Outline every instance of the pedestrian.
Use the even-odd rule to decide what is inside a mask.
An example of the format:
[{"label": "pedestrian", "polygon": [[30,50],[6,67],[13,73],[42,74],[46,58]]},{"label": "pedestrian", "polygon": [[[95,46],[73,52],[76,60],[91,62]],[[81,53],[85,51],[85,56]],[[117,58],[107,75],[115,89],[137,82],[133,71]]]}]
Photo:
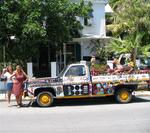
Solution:
[{"label": "pedestrian", "polygon": [[96,63],[96,59],[94,55],[92,55],[92,57],[90,61],[91,62],[91,66],[94,66]]},{"label": "pedestrian", "polygon": [[17,65],[16,68],[16,69],[12,76],[11,75],[11,79],[13,77],[15,77],[13,81],[13,89],[12,90],[14,94],[16,97],[17,107],[21,107],[22,105],[22,97],[24,88],[24,84],[28,79],[27,75],[21,67],[22,66]]},{"label": "pedestrian", "polygon": [[5,68],[2,74],[2,76],[6,78],[6,85],[7,93],[7,97],[8,99],[7,98],[8,104],[8,106],[10,106],[11,96],[12,91],[13,83],[12,79],[9,78],[11,77],[13,73],[13,69],[11,65],[7,66],[6,70]]}]

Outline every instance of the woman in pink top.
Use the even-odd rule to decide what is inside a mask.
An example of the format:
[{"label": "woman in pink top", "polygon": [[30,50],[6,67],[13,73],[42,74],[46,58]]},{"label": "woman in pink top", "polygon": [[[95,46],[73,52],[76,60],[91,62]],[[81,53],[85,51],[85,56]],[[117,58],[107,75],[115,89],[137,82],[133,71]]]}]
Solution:
[{"label": "woman in pink top", "polygon": [[15,76],[15,78],[13,80],[13,89],[12,90],[14,94],[16,97],[17,107],[21,107],[22,106],[22,102],[23,88],[24,81],[25,83],[27,80],[27,75],[26,74],[19,65],[17,67],[16,65],[16,70],[12,76],[11,77]]}]

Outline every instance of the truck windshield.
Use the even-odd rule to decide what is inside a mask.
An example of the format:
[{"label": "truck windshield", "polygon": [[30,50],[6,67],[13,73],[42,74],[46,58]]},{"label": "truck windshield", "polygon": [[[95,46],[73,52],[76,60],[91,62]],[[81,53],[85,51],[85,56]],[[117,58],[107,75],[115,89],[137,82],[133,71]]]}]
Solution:
[{"label": "truck windshield", "polygon": [[60,77],[61,77],[65,74],[64,73],[68,67],[68,64],[67,66],[63,68],[63,70],[57,75]]}]

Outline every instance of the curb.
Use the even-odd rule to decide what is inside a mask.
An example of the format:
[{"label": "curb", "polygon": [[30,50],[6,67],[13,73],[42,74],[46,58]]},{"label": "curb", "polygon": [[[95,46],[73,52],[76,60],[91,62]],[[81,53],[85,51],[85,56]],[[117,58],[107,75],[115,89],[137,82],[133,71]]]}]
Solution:
[{"label": "curb", "polygon": [[133,95],[138,96],[150,96],[150,91],[135,91],[134,90]]}]

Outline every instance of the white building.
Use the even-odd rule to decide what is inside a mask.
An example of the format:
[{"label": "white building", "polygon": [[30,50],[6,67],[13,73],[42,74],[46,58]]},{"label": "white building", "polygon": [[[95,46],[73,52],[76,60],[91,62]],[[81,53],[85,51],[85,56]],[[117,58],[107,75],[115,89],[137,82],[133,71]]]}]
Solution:
[{"label": "white building", "polygon": [[106,36],[106,27],[105,14],[108,13],[113,12],[110,6],[109,5],[107,0],[84,0],[86,4],[87,3],[90,1],[92,2],[92,7],[93,11],[94,12],[90,13],[91,19],[88,19],[88,20],[82,17],[77,17],[77,21],[78,19],[81,23],[83,27],[82,31],[80,31],[82,36],[79,38],[75,38],[74,37],[73,42],[65,44],[64,43],[63,54],[63,62],[62,62],[58,60],[57,61],[59,65],[63,63],[63,65],[64,65],[82,60],[86,60],[88,61],[90,60],[93,53],[95,54],[95,51],[90,50],[94,47],[94,46],[97,41],[101,42],[100,43],[99,45],[102,45],[109,40],[109,37]]},{"label": "white building", "polygon": [[85,0],[85,2],[87,2],[91,1],[93,5],[92,8],[93,8],[92,17],[93,18],[89,19],[85,24],[85,20],[84,18],[80,18],[80,21],[83,27],[83,30],[81,31],[82,37],[80,38],[76,38],[75,37],[74,42],[79,42],[81,47],[81,59],[87,59],[85,58],[91,56],[91,47],[95,46],[94,45],[94,41],[97,40],[101,40],[101,42],[105,42],[110,37],[106,37],[106,30],[105,17],[105,13],[112,12],[112,10],[110,6],[109,5],[107,0]]}]

